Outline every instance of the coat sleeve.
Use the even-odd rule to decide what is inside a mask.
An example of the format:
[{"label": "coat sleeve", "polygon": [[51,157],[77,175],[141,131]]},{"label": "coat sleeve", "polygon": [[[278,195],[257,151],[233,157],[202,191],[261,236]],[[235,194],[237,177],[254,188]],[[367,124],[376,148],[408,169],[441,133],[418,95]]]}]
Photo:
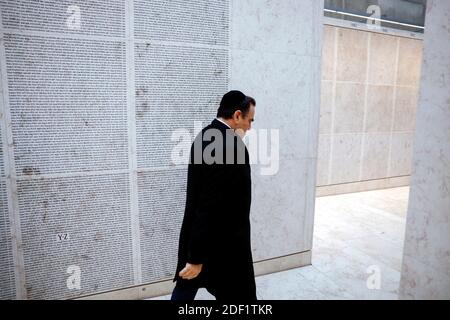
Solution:
[{"label": "coat sleeve", "polygon": [[214,241],[213,236],[217,233],[219,226],[218,222],[221,218],[216,215],[219,207],[223,206],[224,202],[231,199],[225,199],[224,187],[231,184],[228,182],[232,179],[231,172],[231,166],[214,164],[210,165],[202,164],[202,168],[201,181],[199,185],[199,192],[197,204],[194,212],[194,216],[191,227],[188,248],[187,262],[194,264],[202,264],[207,260],[208,254],[208,249]]}]

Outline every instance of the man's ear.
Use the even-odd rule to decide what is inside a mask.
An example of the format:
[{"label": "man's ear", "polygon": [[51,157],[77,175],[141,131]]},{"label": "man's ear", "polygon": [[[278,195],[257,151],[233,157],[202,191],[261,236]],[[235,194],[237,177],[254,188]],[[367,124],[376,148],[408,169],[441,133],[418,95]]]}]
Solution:
[{"label": "man's ear", "polygon": [[241,115],[242,117],[242,111],[240,110],[236,110],[233,116],[234,120],[236,121],[238,120]]}]

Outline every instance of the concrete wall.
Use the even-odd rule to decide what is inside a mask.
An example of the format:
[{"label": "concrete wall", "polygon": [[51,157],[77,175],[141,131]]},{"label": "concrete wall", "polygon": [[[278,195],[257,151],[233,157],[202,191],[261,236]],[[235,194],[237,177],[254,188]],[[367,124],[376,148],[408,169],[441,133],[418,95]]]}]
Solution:
[{"label": "concrete wall", "polygon": [[[258,100],[254,129],[276,129],[279,134],[279,170],[274,175],[262,175],[258,164],[253,165],[252,237],[257,273],[265,273],[310,263],[311,256],[319,116],[321,48],[323,1],[309,0],[248,0],[145,1],[141,0],[79,1],[74,9],[72,1],[35,2],[31,0],[15,1],[1,1],[0,42],[1,105],[0,252],[0,298],[7,299],[75,298],[102,292],[114,292],[108,297],[135,298],[167,293],[175,266],[179,231],[185,204],[186,166],[176,166],[171,160],[171,152],[178,142],[172,139],[173,129],[184,129],[193,134],[198,126],[194,121],[209,123],[214,117],[221,97],[228,89],[240,89]],[[80,278],[80,287],[69,285]],[[81,19],[77,27],[77,9]]]},{"label": "concrete wall", "polygon": [[413,169],[407,219],[402,274],[400,286],[400,299],[450,299],[450,145],[450,22],[450,2],[443,0],[430,0],[427,9],[423,67],[420,90],[420,100],[417,115],[417,127],[414,139]]},{"label": "concrete wall", "polygon": [[257,99],[256,120],[253,127],[256,131],[260,129],[279,130],[279,170],[277,174],[267,176],[259,174],[259,166],[253,166],[253,181],[254,199],[252,206],[253,236],[256,260],[311,250],[314,203],[315,168],[317,153],[317,134],[318,130],[322,23],[323,2],[314,0],[302,1],[293,0],[275,1],[251,0],[245,1],[235,0],[233,6],[231,49],[231,74],[230,88],[240,88]]},{"label": "concrete wall", "polygon": [[324,38],[322,70],[321,112],[317,182],[319,195],[350,192],[408,184],[411,164],[411,151],[417,103],[422,51],[422,41],[418,40],[372,32],[326,25],[324,29]]}]

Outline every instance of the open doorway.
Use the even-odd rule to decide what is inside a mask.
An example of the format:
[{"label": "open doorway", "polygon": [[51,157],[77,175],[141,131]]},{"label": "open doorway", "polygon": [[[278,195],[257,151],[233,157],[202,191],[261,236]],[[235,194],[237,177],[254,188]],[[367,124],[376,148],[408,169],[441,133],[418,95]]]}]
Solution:
[{"label": "open doorway", "polygon": [[[412,149],[421,69],[425,1],[325,1],[325,18],[322,65],[321,109],[317,177],[316,202],[312,266],[317,273],[325,276],[335,284],[337,295],[343,298],[370,299],[397,299],[400,276],[411,170]],[[378,27],[366,18],[380,12]]]}]

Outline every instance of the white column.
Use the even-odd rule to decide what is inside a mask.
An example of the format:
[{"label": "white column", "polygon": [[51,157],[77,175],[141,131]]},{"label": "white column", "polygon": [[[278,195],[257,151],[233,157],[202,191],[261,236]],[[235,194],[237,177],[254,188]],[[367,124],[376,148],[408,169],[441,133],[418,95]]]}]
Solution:
[{"label": "white column", "polygon": [[414,145],[413,167],[406,233],[402,274],[399,295],[400,299],[450,299],[450,54],[450,2],[446,0],[428,0],[425,28],[424,55],[419,104]]},{"label": "white column", "polygon": [[[231,8],[230,69],[230,89],[238,89],[256,99],[256,116],[252,128],[257,134],[267,129],[267,136],[258,135],[258,144],[270,142],[276,131],[279,139],[279,159],[277,169],[271,174],[264,174],[261,169],[268,166],[262,165],[260,155],[250,153],[255,164],[252,168],[253,193],[251,214],[254,261],[261,261],[298,254],[308,255],[312,248],[312,238],[318,137],[320,96],[320,76],[323,18],[323,1],[311,0],[287,0],[267,1],[261,0],[249,1],[233,0]],[[300,258],[298,265],[305,264]],[[276,167],[272,161],[271,169]]]}]

